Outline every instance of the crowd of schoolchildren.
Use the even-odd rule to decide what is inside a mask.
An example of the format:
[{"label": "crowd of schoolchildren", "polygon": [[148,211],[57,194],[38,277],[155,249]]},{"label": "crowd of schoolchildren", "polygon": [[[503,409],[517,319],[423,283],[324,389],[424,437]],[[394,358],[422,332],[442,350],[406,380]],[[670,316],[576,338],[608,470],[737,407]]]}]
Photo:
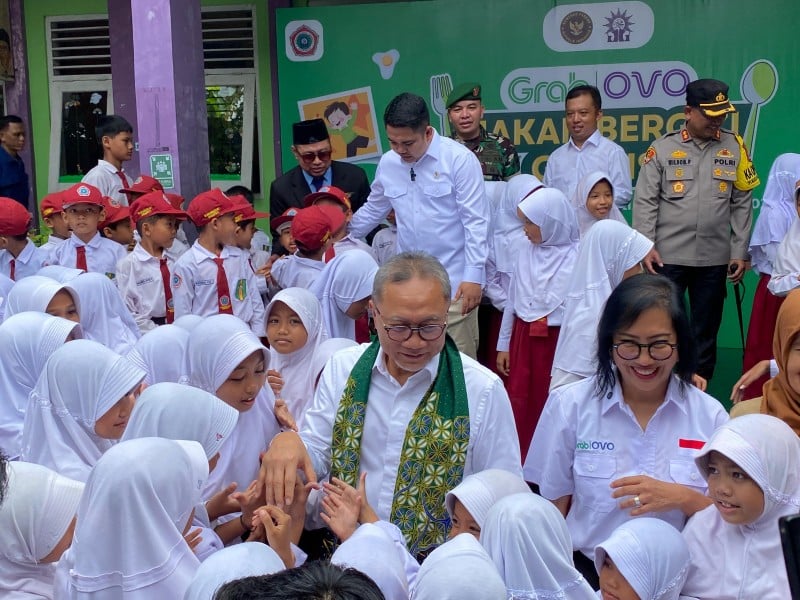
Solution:
[{"label": "crowd of schoolchildren", "polygon": [[[376,517],[362,491],[335,479],[322,485],[321,518],[340,542],[329,563],[310,562],[299,545],[307,515],[307,486],[285,510],[259,501],[258,458],[281,428],[299,430],[326,361],[338,350],[370,339],[368,305],[376,272],[393,255],[393,221],[376,235],[371,247],[346,232],[352,212],[345,192],[329,186],[307,196],[305,207],[272,216],[271,228],[289,254],[275,261],[247,189],[207,190],[187,203],[148,175],[129,182],[121,166],[130,156],[130,125],[113,116],[98,133],[105,157],[82,182],[43,198],[38,209],[51,237],[39,248],[28,238],[32,216],[14,200],[0,199],[0,447],[8,458],[0,515],[0,595],[4,598],[286,598],[307,579],[333,582],[353,598],[562,598],[566,599],[789,598],[777,518],[800,510],[800,291],[793,293],[762,322],[771,341],[777,370],[752,411],[730,420],[722,405],[693,385],[693,341],[683,301],[666,277],[642,274],[640,264],[654,244],[628,226],[614,205],[610,176],[594,172],[583,178],[573,201],[527,174],[511,178],[494,208],[486,295],[503,314],[492,368],[506,380],[524,461],[524,477],[495,469],[469,475],[446,496],[451,536],[420,565],[408,554],[397,529]],[[794,182],[800,178],[800,156],[773,166],[753,240],[755,265],[771,291],[784,294],[800,284],[800,239]],[[190,221],[198,237],[190,246],[180,226]]]}]

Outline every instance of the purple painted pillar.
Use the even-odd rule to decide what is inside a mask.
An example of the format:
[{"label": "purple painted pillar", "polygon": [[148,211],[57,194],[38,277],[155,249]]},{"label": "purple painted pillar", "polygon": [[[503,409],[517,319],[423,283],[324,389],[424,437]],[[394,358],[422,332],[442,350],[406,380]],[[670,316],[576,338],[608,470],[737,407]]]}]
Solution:
[{"label": "purple painted pillar", "polygon": [[27,132],[26,143],[25,147],[20,154],[24,162],[30,183],[30,191],[28,207],[34,215],[34,219],[37,224],[39,219],[37,207],[37,199],[35,183],[35,173],[33,157],[33,144],[32,125],[28,84],[28,68],[24,19],[23,0],[9,0],[10,33],[12,42],[11,48],[14,66],[14,80],[6,82],[5,89],[6,112],[20,117],[25,124]]},{"label": "purple painted pillar", "polygon": [[[179,192],[189,200],[210,186],[207,118],[205,98],[200,0],[109,0],[113,86],[116,110],[121,114],[135,111],[135,134],[139,147],[137,171],[159,177],[167,188]],[[171,165],[172,187],[164,181],[169,179],[167,170],[155,172],[151,171],[151,157],[157,170]]]}]

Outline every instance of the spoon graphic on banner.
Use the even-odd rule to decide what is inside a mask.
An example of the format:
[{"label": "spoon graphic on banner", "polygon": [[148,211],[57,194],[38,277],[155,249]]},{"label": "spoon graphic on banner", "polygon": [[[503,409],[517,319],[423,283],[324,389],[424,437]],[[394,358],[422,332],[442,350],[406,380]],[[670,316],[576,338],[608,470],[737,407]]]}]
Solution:
[{"label": "spoon graphic on banner", "polygon": [[759,59],[750,64],[745,71],[740,81],[740,91],[743,99],[750,103],[752,107],[744,131],[743,138],[751,156],[754,155],[755,138],[760,108],[773,98],[778,88],[778,72],[774,65],[766,59]]}]

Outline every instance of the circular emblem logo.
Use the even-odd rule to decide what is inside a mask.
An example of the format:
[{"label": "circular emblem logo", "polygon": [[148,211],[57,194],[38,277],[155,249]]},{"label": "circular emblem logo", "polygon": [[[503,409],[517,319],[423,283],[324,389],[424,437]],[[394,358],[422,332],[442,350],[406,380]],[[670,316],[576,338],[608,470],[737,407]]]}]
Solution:
[{"label": "circular emblem logo", "polygon": [[311,28],[304,24],[297,28],[290,36],[290,42],[293,53],[297,56],[312,56],[316,51],[319,40],[318,34]]},{"label": "circular emblem logo", "polygon": [[167,303],[167,308],[171,310],[175,309],[174,308],[174,301],[171,297]]},{"label": "circular emblem logo", "polygon": [[585,42],[591,35],[593,28],[593,24],[591,19],[587,13],[580,11],[572,11],[565,16],[561,21],[560,30],[562,37],[566,42],[576,45]]},{"label": "circular emblem logo", "polygon": [[179,274],[174,274],[172,277],[172,287],[175,289],[179,288],[182,284],[182,279]]},{"label": "circular emblem logo", "polygon": [[229,296],[225,295],[220,297],[219,302],[221,307],[225,308],[229,306],[231,301],[230,300]]}]

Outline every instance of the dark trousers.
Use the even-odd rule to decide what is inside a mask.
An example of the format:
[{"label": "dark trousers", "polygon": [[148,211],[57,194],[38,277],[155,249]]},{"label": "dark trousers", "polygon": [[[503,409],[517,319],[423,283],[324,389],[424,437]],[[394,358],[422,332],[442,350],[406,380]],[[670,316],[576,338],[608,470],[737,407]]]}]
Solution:
[{"label": "dark trousers", "polygon": [[675,282],[682,296],[688,289],[690,316],[697,350],[698,360],[697,374],[707,379],[712,379],[716,362],[717,336],[721,322],[726,290],[728,265],[697,267],[666,264],[658,271]]}]

